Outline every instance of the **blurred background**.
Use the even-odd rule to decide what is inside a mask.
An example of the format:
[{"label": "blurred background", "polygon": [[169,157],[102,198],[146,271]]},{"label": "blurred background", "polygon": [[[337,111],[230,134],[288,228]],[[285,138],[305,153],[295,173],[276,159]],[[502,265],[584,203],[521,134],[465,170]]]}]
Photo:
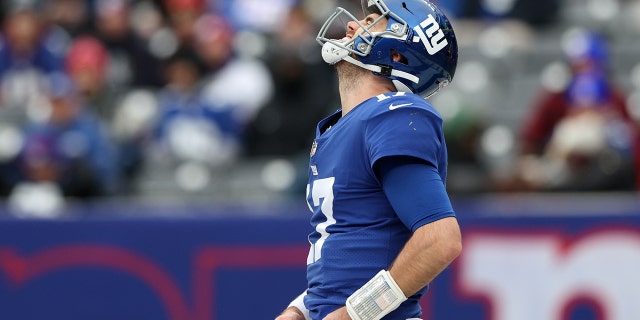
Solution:
[{"label": "blurred background", "polygon": [[[13,319],[86,319],[136,318],[141,319],[245,319],[232,312],[245,291],[279,289],[255,304],[246,319],[271,318],[303,289],[308,214],[304,199],[308,156],[316,123],[339,107],[335,74],[322,60],[315,36],[323,21],[339,6],[360,13],[360,0],[2,0],[0,7],[0,307]],[[425,300],[426,319],[581,319],[637,319],[639,290],[625,281],[640,265],[640,205],[637,194],[640,173],[640,0],[435,0],[453,23],[459,43],[459,62],[453,83],[430,100],[442,114],[450,158],[447,186],[470,244],[451,273],[447,272]],[[519,291],[544,296],[545,307],[523,305]],[[557,285],[543,290],[535,284],[551,276]],[[114,270],[139,280],[130,283],[103,270]],[[507,272],[511,269],[527,268],[535,278]],[[148,298],[147,286],[161,298]],[[28,308],[33,301],[44,308]]]},{"label": "blurred background", "polygon": [[[316,122],[339,107],[334,73],[321,59],[314,35],[326,18],[338,4],[358,13],[360,1],[242,0],[235,1],[177,0],[139,1],[131,0],[15,0],[3,1],[0,74],[0,195],[15,209],[51,214],[69,201],[144,201],[269,202],[299,198],[305,189],[307,155]],[[639,1],[605,0],[596,1],[458,0],[438,3],[453,21],[461,49],[455,82],[431,100],[445,117],[445,129],[451,155],[448,188],[452,194],[569,191],[635,191],[640,183],[638,141],[640,118]],[[39,196],[47,201],[30,201]]]}]

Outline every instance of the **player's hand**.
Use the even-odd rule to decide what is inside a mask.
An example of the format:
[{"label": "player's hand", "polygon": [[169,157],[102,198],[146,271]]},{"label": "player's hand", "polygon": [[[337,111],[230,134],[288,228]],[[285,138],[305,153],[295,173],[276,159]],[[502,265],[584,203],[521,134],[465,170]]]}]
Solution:
[{"label": "player's hand", "polygon": [[284,310],[275,320],[305,320],[304,316],[301,311],[297,308],[292,306]]},{"label": "player's hand", "polygon": [[331,313],[326,316],[323,320],[351,320],[351,318],[349,315],[345,305],[345,307],[340,308]]}]

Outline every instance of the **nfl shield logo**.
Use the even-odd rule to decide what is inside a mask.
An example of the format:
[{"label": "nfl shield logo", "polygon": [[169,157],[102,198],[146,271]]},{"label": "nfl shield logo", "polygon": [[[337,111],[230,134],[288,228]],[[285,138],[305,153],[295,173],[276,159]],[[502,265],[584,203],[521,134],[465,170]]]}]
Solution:
[{"label": "nfl shield logo", "polygon": [[316,152],[317,146],[318,144],[316,140],[314,140],[311,147],[310,154],[311,157],[314,156],[315,152]]}]

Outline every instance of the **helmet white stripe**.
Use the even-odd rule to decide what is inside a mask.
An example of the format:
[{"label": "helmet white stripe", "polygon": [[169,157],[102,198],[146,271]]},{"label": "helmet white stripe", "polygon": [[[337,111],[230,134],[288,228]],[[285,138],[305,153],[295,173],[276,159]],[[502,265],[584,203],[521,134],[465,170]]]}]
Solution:
[{"label": "helmet white stripe", "polygon": [[[347,56],[342,59],[344,60],[365,69],[374,72],[378,73],[382,73],[382,67],[375,65],[365,64],[358,60],[350,56]],[[394,69],[391,70],[391,75],[411,81],[418,84],[420,79],[416,76],[406,72]]]},{"label": "helmet white stripe", "polygon": [[401,92],[407,92],[412,93],[414,92],[410,88],[400,81],[398,80],[392,80],[393,83],[397,90]]}]

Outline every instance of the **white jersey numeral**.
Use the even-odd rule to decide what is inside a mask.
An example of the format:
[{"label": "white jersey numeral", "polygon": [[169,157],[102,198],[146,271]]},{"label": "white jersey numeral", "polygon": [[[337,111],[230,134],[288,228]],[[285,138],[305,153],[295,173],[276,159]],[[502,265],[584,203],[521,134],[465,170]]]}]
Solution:
[{"label": "white jersey numeral", "polygon": [[378,102],[380,102],[388,99],[392,97],[406,96],[406,92],[395,92],[395,93],[391,95],[381,94],[377,96],[376,95],[377,101]]},{"label": "white jersey numeral", "polygon": [[320,210],[326,217],[326,221],[317,225],[315,229],[320,235],[320,238],[315,243],[311,243],[309,254],[307,260],[307,265],[318,261],[321,257],[322,246],[329,235],[326,228],[336,223],[336,221],[333,216],[333,202],[334,198],[333,191],[333,185],[336,177],[331,177],[329,178],[314,180],[312,188],[307,184],[307,199],[309,199],[309,192],[311,195],[312,203],[308,203],[309,207],[313,212],[313,207],[317,207],[320,206]]}]

